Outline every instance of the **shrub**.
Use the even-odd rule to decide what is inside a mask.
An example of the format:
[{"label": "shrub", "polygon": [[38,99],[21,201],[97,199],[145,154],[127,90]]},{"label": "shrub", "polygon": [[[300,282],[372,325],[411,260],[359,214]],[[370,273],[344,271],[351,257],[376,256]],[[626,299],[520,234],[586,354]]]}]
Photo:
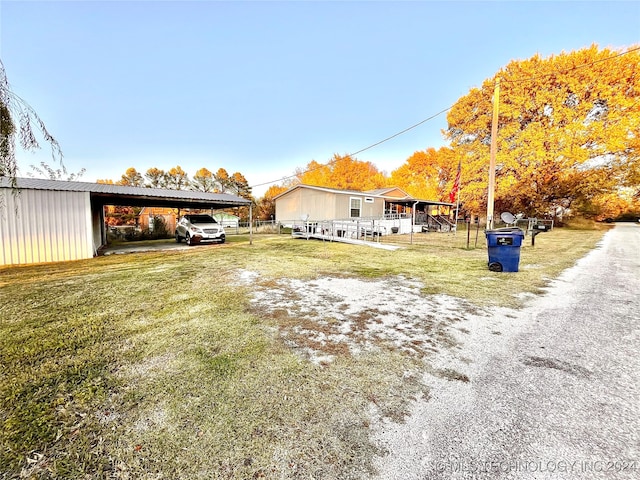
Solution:
[{"label": "shrub", "polygon": [[170,238],[172,235],[168,230],[166,222],[163,216],[155,216],[153,217],[154,223],[153,221],[154,226],[152,234],[154,238]]}]

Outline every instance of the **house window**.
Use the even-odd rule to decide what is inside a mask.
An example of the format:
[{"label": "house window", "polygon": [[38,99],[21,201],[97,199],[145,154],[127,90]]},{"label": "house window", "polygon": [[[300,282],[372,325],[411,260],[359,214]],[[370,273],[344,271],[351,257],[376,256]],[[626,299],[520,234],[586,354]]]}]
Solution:
[{"label": "house window", "polygon": [[357,198],[351,197],[350,200],[350,216],[351,218],[360,217],[361,215],[362,198]]}]

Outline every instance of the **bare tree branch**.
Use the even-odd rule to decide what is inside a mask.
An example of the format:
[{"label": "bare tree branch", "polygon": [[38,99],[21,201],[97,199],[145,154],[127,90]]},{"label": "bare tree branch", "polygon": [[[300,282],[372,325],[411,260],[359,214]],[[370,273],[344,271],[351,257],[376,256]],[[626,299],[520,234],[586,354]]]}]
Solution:
[{"label": "bare tree branch", "polygon": [[0,59],[0,119],[2,123],[0,127],[0,176],[9,177],[14,187],[18,169],[16,155],[16,136],[19,140],[22,150],[35,150],[41,148],[36,133],[39,132],[47,143],[49,143],[53,160],[63,166],[63,153],[58,141],[52,136],[35,110],[23,99],[13,92],[8,81],[4,65]]}]

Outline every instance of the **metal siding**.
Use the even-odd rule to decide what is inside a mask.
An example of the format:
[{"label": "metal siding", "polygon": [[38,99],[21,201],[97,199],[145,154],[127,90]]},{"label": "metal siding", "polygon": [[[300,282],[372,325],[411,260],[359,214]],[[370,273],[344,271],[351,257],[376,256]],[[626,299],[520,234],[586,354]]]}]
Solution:
[{"label": "metal siding", "polygon": [[61,205],[59,205],[59,194],[50,195],[49,191],[43,195],[43,201],[46,197],[48,209],[46,213],[50,219],[50,241],[51,247],[50,251],[52,256],[51,261],[61,261],[66,259],[64,253],[65,247],[64,236],[61,230],[58,226],[62,224],[63,220],[62,218]]},{"label": "metal siding", "polygon": [[28,196],[34,192],[29,191],[20,193],[19,202],[22,208],[18,212],[18,225],[22,228],[21,237],[23,240],[20,251],[20,257],[21,263],[34,263],[38,262],[37,249],[37,242],[38,238],[37,231],[37,225],[40,223],[37,214],[36,205],[34,201],[23,201],[22,195]]},{"label": "metal siding", "polygon": [[17,197],[8,189],[2,188],[2,194],[5,206],[0,217],[1,260],[3,265],[38,263],[89,258],[93,257],[91,214],[89,192],[81,192],[40,190],[21,190]]},{"label": "metal siding", "polygon": [[16,198],[10,189],[1,189],[2,195],[2,206],[0,212],[0,237],[2,240],[2,256],[3,264],[11,264],[18,263],[19,242],[20,238],[17,233],[18,227],[17,222],[14,220],[16,208]]}]

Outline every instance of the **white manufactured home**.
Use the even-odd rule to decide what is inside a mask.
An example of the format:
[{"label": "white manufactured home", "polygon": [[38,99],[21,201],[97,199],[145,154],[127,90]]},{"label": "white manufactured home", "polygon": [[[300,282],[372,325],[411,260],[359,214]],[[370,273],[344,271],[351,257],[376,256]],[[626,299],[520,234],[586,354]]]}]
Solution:
[{"label": "white manufactured home", "polygon": [[276,221],[282,223],[303,218],[309,218],[316,221],[362,217],[379,217],[384,213],[385,201],[383,197],[370,193],[356,191],[331,189],[300,184],[275,197],[276,213]]},{"label": "white manufactured home", "polygon": [[250,201],[233,195],[121,186],[83,182],[73,182],[27,178],[17,178],[14,186],[8,177],[0,177],[0,265],[13,265],[74,260],[92,258],[106,242],[106,232],[104,218],[104,205],[215,209],[250,205]]},{"label": "white manufactured home", "polygon": [[374,230],[374,233],[382,235],[393,232],[406,233],[413,231],[421,231],[432,226],[437,230],[450,229],[452,225],[449,220],[454,204],[413,198],[401,189],[396,187],[366,191],[343,190],[299,184],[284,192],[274,198],[276,210],[276,222],[286,226],[296,226],[302,223],[316,225],[315,228],[336,230],[335,234],[340,236],[350,231],[359,236],[362,229]]}]

